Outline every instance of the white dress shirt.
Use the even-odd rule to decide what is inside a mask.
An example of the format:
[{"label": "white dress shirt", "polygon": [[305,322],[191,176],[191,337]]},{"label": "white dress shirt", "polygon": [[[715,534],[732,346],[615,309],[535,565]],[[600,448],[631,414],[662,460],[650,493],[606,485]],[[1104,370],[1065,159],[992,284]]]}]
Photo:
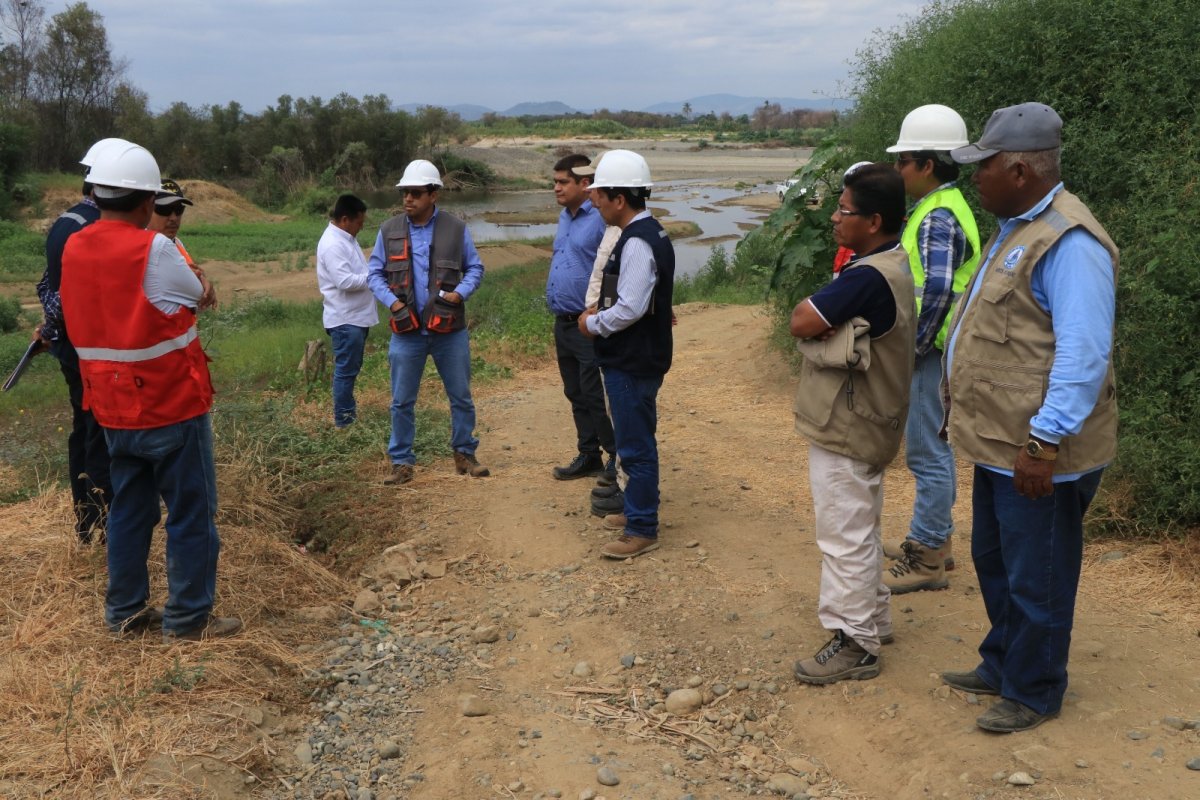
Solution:
[{"label": "white dress shirt", "polygon": [[323,296],[323,326],[327,329],[344,325],[371,327],[379,321],[375,299],[368,285],[368,268],[362,249],[351,235],[330,222],[318,243],[316,267],[318,286]]}]

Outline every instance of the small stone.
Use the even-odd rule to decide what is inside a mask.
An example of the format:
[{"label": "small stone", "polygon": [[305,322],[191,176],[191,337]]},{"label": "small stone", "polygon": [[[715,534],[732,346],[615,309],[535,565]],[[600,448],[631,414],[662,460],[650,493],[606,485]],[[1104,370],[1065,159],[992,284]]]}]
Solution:
[{"label": "small stone", "polygon": [[1166,727],[1181,731],[1187,729],[1187,722],[1181,718],[1172,716],[1167,716],[1162,719],[1161,724]]},{"label": "small stone", "polygon": [[379,756],[381,760],[394,759],[400,755],[401,749],[399,744],[392,740],[388,740],[381,745],[378,751]]},{"label": "small stone", "polygon": [[686,548],[695,548],[699,546],[700,542],[697,540],[690,540],[684,544]]},{"label": "small stone", "polygon": [[686,682],[686,686],[690,688],[697,688],[703,684],[703,678],[697,675],[693,675],[688,678]]},{"label": "small stone", "polygon": [[669,763],[664,763],[661,768],[662,774],[669,777],[673,777],[675,774],[675,769],[673,765]]},{"label": "small stone", "polygon": [[579,661],[574,667],[571,674],[575,677],[585,679],[591,677],[593,673],[593,670],[590,664],[586,661]]},{"label": "small stone", "polygon": [[486,703],[478,696],[472,694],[462,695],[459,699],[459,705],[462,715],[466,717],[480,717],[488,715],[490,711]]},{"label": "small stone", "polygon": [[769,640],[773,638],[774,634],[774,630],[767,630],[763,632],[761,638],[764,640]]},{"label": "small stone", "polygon": [[441,578],[445,576],[447,571],[447,561],[437,561],[419,565],[421,577],[428,578]]},{"label": "small stone", "polygon": [[551,798],[562,798],[562,791],[556,788],[551,788],[546,791],[546,795]]},{"label": "small stone", "polygon": [[1035,779],[1025,772],[1015,772],[1007,777],[1008,784],[1016,786],[1031,786],[1036,784]]},{"label": "small stone", "polygon": [[381,606],[379,598],[377,594],[369,589],[362,589],[356,596],[353,604],[353,608],[356,613],[361,615],[379,609]]},{"label": "small stone", "polygon": [[314,758],[311,746],[307,743],[302,743],[295,748],[294,753],[295,758],[302,764],[307,765],[312,764]]},{"label": "small stone", "polygon": [[701,707],[703,700],[701,693],[693,688],[675,690],[669,694],[665,702],[666,707],[669,712],[676,715],[686,715],[694,712]]},{"label": "small stone", "polygon": [[725,695],[729,692],[729,687],[722,683],[715,683],[712,688],[713,694],[718,697]]},{"label": "small stone", "polygon": [[614,770],[607,766],[602,766],[597,771],[597,782],[605,786],[615,786],[620,783],[620,779]]},{"label": "small stone", "polygon": [[1143,731],[1135,730],[1127,731],[1127,737],[1132,740],[1137,741],[1143,740],[1148,738],[1149,734]]},{"label": "small stone", "polygon": [[1186,765],[1187,769],[1195,771],[1200,771],[1200,757],[1196,757],[1189,760]]},{"label": "small stone", "polygon": [[524,783],[520,780],[516,780],[506,785],[507,790],[513,793],[519,792],[524,789]]},{"label": "small stone", "polygon": [[626,669],[631,669],[634,665],[636,656],[633,654],[625,654],[620,657],[620,664]]},{"label": "small stone", "polygon": [[766,784],[766,789],[775,793],[783,794],[789,797],[799,795],[803,796],[808,794],[809,783],[800,777],[787,773],[779,773],[771,775]]},{"label": "small stone", "polygon": [[496,626],[488,625],[477,628],[472,632],[471,637],[472,641],[476,643],[487,644],[494,643],[498,641],[501,635],[499,628]]},{"label": "small stone", "polygon": [[1081,769],[1085,769],[1089,768],[1089,763],[1084,759],[1077,759],[1075,762],[1075,766]]},{"label": "small stone", "polygon": [[591,788],[586,788],[581,790],[578,797],[578,800],[594,800],[596,796],[596,791]]}]

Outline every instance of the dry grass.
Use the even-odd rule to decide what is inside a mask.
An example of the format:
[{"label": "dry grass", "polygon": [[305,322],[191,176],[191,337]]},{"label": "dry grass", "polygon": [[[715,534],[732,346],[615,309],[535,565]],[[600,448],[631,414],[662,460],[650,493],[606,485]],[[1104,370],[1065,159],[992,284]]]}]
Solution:
[{"label": "dry grass", "polygon": [[[184,779],[157,778],[148,783],[140,767],[158,753],[177,763],[210,756],[248,775],[268,764],[271,740],[247,737],[253,727],[238,711],[272,701],[294,706],[304,698],[300,673],[306,665],[294,646],[328,636],[321,625],[288,616],[291,609],[340,601],[351,591],[344,583],[282,542],[270,529],[223,526],[217,612],[242,616],[248,630],[231,640],[162,647],[157,631],[128,641],[110,638],[101,622],[106,575],[103,548],[77,545],[71,533],[69,494],[56,492],[0,510],[0,607],[0,796],[82,798],[190,796],[197,790]],[[151,557],[152,601],[160,605],[165,596],[163,537],[159,531]]]},{"label": "dry grass", "polygon": [[[1200,536],[1193,532],[1186,537],[1157,541],[1106,540],[1089,543],[1085,549],[1081,593],[1111,607],[1130,607],[1169,621],[1184,624],[1200,634],[1200,596],[1195,589],[1200,583]],[[1104,555],[1119,550],[1125,556],[1115,560],[1105,560]]]}]

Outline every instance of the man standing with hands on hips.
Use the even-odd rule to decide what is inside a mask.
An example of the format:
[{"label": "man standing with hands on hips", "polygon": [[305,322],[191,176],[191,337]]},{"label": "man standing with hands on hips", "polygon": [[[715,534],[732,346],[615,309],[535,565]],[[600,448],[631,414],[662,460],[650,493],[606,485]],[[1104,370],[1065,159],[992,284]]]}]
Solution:
[{"label": "man standing with hands on hips", "polygon": [[624,149],[606,152],[596,168],[593,184],[599,211],[607,224],[619,226],[623,231],[605,267],[598,311],[587,310],[578,318],[579,331],[593,339],[611,409],[618,455],[628,478],[624,499],[623,532],[618,539],[602,547],[602,556],[617,559],[632,558],[658,548],[659,466],[656,433],[657,417],[656,398],[672,359],[671,308],[675,260],[673,247],[665,231],[645,207],[652,185],[649,168],[642,156]]},{"label": "man standing with hands on hips", "polygon": [[957,452],[974,463],[972,518],[972,556],[991,627],[979,648],[980,662],[971,672],[943,672],[942,681],[957,689],[1002,698],[975,721],[984,730],[1007,733],[1030,729],[1059,714],[1067,686],[1067,664],[1082,557],[1083,517],[1116,450],[1117,408],[1111,357],[1119,250],[1085,205],[1065,189],[1060,176],[1061,119],[1050,106],[1032,102],[995,110],[978,142],[951,151],[956,162],[977,165],[974,178],[983,208],[997,216],[998,230],[982,249],[985,259],[962,299],[950,329],[946,356],[949,437]]},{"label": "man standing with hands on hips", "polygon": [[388,219],[381,227],[368,264],[370,291],[391,311],[389,357],[392,385],[392,431],[387,450],[392,466],[386,485],[406,484],[414,478],[415,405],[426,361],[431,355],[450,401],[451,437],[456,473],[484,478],[490,473],[474,456],[479,441],[474,435],[476,419],[474,403],[470,391],[470,355],[464,303],[482,282],[484,269],[464,221],[439,209],[436,204],[443,182],[435,164],[419,159],[409,163],[396,187],[403,192],[405,213]]}]

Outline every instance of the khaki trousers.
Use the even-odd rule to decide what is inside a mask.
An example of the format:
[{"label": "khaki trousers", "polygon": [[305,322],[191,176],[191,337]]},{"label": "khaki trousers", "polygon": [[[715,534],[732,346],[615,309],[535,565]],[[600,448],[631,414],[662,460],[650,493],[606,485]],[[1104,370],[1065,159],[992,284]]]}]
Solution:
[{"label": "khaki trousers", "polygon": [[823,555],[818,613],[822,626],[831,631],[840,630],[873,655],[879,653],[880,637],[891,634],[890,591],[882,580],[882,543],[881,536],[882,482],[884,471],[852,458],[829,451],[809,442],[810,483],[816,520],[816,541]]}]

